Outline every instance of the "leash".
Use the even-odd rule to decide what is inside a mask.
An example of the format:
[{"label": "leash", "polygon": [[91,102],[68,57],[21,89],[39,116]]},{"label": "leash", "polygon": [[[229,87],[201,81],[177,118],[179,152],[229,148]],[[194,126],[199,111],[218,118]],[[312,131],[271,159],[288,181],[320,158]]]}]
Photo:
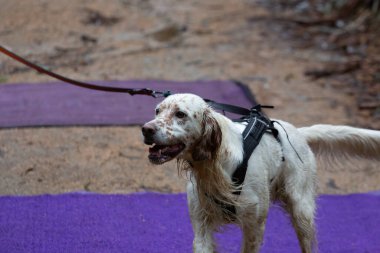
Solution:
[{"label": "leash", "polygon": [[[38,72],[42,73],[66,83],[83,88],[94,90],[109,92],[122,93],[127,93],[131,95],[145,95],[150,96],[155,98],[164,97],[168,97],[173,93],[170,91],[158,91],[147,88],[125,88],[105,86],[97,85],[80,81],[74,80],[51,71],[24,58],[0,45],[0,52],[9,57],[37,71]],[[215,109],[225,111],[243,116],[241,119],[248,117],[254,111],[261,110],[261,108],[275,108],[272,106],[257,105],[250,109],[228,104],[220,103],[214,101],[209,99],[204,99],[205,102]]]},{"label": "leash", "polygon": [[97,85],[74,80],[58,74],[29,61],[22,57],[14,53],[0,45],[0,52],[21,63],[39,72],[47,75],[64,82],[80,87],[89,89],[94,90],[109,92],[123,93],[127,93],[131,95],[145,95],[150,96],[155,98],[162,97],[166,97],[172,94],[170,91],[157,91],[147,88],[137,89],[139,88],[126,88],[103,86]]}]

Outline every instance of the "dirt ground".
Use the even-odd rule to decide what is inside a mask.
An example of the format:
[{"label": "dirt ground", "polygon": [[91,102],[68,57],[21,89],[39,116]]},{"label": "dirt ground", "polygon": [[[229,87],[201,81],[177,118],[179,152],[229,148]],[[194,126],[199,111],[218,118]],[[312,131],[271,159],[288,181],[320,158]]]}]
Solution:
[{"label": "dirt ground", "polygon": [[[310,49],[300,49],[295,46],[286,29],[276,21],[269,18],[271,14],[256,1],[250,0],[229,1],[225,0],[190,0],[186,1],[164,0],[93,0],[89,1],[65,0],[48,0],[18,1],[0,0],[0,44],[59,73],[81,80],[163,79],[168,80],[235,79],[246,83],[261,103],[274,105],[277,109],[266,112],[272,117],[289,121],[298,126],[312,125],[317,123],[344,124],[355,126],[365,126],[360,118],[353,94],[335,87],[327,80],[314,81],[304,76],[305,69],[320,66],[329,59],[340,57],[332,52],[323,52]],[[185,189],[185,176],[179,175],[174,162],[159,166],[150,165],[147,160],[147,147],[143,145],[139,127],[85,127],[0,129],[0,194],[35,194],[83,191],[110,193],[124,193],[140,191],[179,192]],[[379,163],[360,162],[337,168],[319,168],[319,193],[343,193],[379,190],[380,174]],[[0,56],[0,83],[50,81],[49,77],[40,75],[4,56]]]}]

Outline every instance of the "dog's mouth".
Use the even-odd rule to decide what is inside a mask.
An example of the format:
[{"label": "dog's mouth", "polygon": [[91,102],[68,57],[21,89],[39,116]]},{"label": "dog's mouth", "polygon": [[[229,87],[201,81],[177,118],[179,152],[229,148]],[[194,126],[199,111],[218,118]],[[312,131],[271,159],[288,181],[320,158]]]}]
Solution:
[{"label": "dog's mouth", "polygon": [[149,148],[149,155],[148,157],[151,163],[156,164],[162,164],[169,161],[173,159],[181,153],[185,148],[185,144],[181,143],[177,144],[171,145],[161,145],[155,144],[153,147]]}]

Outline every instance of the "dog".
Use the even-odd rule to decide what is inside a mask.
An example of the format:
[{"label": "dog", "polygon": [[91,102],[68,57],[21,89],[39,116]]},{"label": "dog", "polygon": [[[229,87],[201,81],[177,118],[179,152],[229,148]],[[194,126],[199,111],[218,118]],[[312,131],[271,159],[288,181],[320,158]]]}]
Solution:
[{"label": "dog", "polygon": [[[215,252],[216,247],[212,234],[225,224],[235,223],[242,229],[243,237],[241,252],[258,252],[262,243],[266,219],[271,201],[279,202],[289,214],[303,253],[313,252],[317,248],[314,216],[316,207],[316,155],[327,155],[334,163],[342,154],[344,158],[359,157],[380,160],[380,132],[346,126],[316,125],[309,127],[296,128],[286,121],[276,120],[273,125],[277,129],[279,141],[270,134],[264,134],[260,142],[249,158],[245,180],[240,195],[233,194],[237,186],[232,183],[231,176],[242,161],[244,152],[242,134],[247,123],[237,123],[215,111],[201,97],[191,94],[176,94],[165,98],[155,109],[155,119],[143,125],[142,132],[145,144],[152,145],[149,149],[149,161],[154,164],[162,164],[176,158],[179,169],[188,171],[187,198],[194,233],[193,252]],[[226,211],[225,205],[233,205],[236,209],[236,213],[232,214]]]}]

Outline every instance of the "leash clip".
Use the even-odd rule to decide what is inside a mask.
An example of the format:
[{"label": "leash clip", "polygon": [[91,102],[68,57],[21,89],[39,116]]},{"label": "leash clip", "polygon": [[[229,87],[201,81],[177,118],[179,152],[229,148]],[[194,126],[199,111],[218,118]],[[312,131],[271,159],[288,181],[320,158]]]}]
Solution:
[{"label": "leash clip", "polygon": [[258,104],[254,106],[249,110],[252,112],[261,112],[262,108],[273,109],[274,109],[274,106],[268,105],[264,105]]},{"label": "leash clip", "polygon": [[152,94],[151,94],[154,98],[158,98],[161,97],[165,98],[173,94],[172,93],[170,90],[169,90],[161,92],[162,91],[156,91],[152,90]]},{"label": "leash clip", "polygon": [[154,98],[165,97],[167,97],[172,94],[171,91],[163,91],[165,92],[157,91],[153,90],[149,88],[145,88],[141,89],[133,89],[129,91],[129,94],[133,96],[134,95],[146,95],[150,96]]}]

